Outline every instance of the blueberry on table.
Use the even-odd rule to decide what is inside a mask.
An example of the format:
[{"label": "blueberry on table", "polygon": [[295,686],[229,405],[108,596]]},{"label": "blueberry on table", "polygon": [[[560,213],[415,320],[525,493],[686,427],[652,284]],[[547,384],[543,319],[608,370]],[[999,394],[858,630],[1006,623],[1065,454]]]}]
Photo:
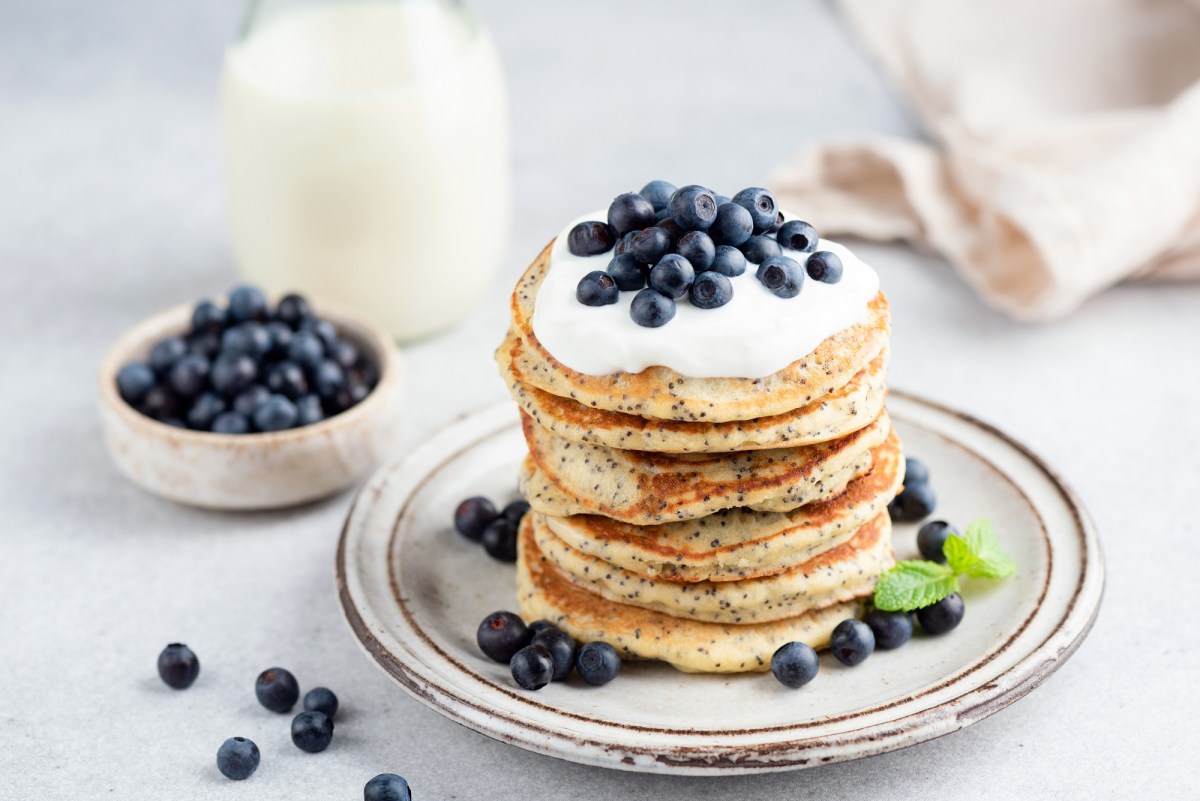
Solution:
[{"label": "blueberry on table", "polygon": [[516,561],[518,532],[516,525],[505,517],[501,516],[494,520],[485,527],[481,537],[481,542],[486,553],[498,561],[510,563]]},{"label": "blueberry on table", "polygon": [[227,317],[225,309],[210,300],[206,299],[201,301],[194,307],[191,322],[191,331],[195,333],[208,332],[219,333],[225,326]]},{"label": "blueberry on table", "polygon": [[669,204],[673,220],[684,230],[707,230],[716,218],[717,204],[714,194],[706,188],[698,185],[690,185],[678,189],[671,197]]},{"label": "blueberry on table", "polygon": [[253,423],[258,430],[264,432],[274,432],[292,428],[296,425],[298,414],[295,404],[288,398],[283,395],[274,394],[254,412]]},{"label": "blueberry on table", "polygon": [[802,252],[809,253],[814,252],[819,239],[816,229],[808,223],[800,220],[793,220],[782,224],[779,228],[775,239],[782,247]]},{"label": "blueberry on table", "polygon": [[499,663],[507,664],[518,651],[530,643],[532,636],[528,628],[518,615],[510,612],[499,611],[493,613],[483,620],[477,630],[477,643],[484,655]]},{"label": "blueberry on table", "polygon": [[235,396],[231,406],[232,410],[242,415],[248,419],[252,417],[255,411],[270,398],[272,393],[264,386],[260,384],[253,384],[242,391]]},{"label": "blueberry on table", "polygon": [[671,197],[677,189],[673,184],[663,180],[651,180],[637,193],[650,202],[656,212],[668,208]]},{"label": "blueberry on table", "polygon": [[165,338],[154,343],[149,352],[147,361],[150,368],[158,375],[165,375],[176,361],[185,355],[188,350],[186,343],[181,337],[175,336]]},{"label": "blueberry on table", "polygon": [[218,769],[223,775],[232,780],[244,780],[255,772],[260,762],[260,751],[254,742],[246,738],[240,737],[234,737],[226,740],[220,747],[217,753],[216,763]]},{"label": "blueberry on table", "polygon": [[926,633],[932,635],[939,635],[949,632],[958,626],[965,614],[965,605],[959,593],[952,593],[934,604],[917,610],[916,614],[918,622]]},{"label": "blueberry on table", "polygon": [[776,202],[772,193],[764,188],[752,187],[740,191],[733,196],[732,202],[743,207],[750,213],[753,224],[753,233],[762,234],[771,228],[777,219],[778,211]]},{"label": "blueberry on table", "polygon": [[325,419],[321,398],[313,394],[308,394],[300,397],[295,400],[297,412],[297,426],[306,426],[315,424]]},{"label": "blueberry on table", "polygon": [[616,243],[616,233],[607,223],[598,221],[585,221],[575,225],[568,234],[568,248],[571,253],[577,256],[588,256],[597,255],[611,250]]},{"label": "blueberry on table", "polygon": [[554,661],[549,651],[540,645],[532,644],[521,649],[515,653],[509,663],[512,676],[515,682],[521,687],[528,690],[538,690],[550,683],[554,673]]},{"label": "blueberry on table", "polygon": [[676,253],[686,258],[696,272],[701,272],[711,268],[715,255],[715,245],[711,237],[706,233],[699,231],[690,231],[681,236],[676,245]]},{"label": "blueberry on table", "polygon": [[582,679],[588,684],[595,686],[604,685],[617,676],[620,671],[622,663],[620,657],[612,646],[604,642],[589,642],[579,648],[576,657],[576,670]]},{"label": "blueberry on table", "polygon": [[293,708],[299,697],[299,689],[298,684],[293,674],[281,667],[272,667],[262,672],[257,678],[255,684],[255,694],[261,705],[270,710],[279,713],[287,713]]},{"label": "blueberry on table", "polygon": [[906,457],[905,462],[905,484],[908,485],[929,483],[930,478],[930,474],[926,465],[921,461],[915,458],[910,457]]},{"label": "blueberry on table", "polygon": [[614,304],[619,298],[619,289],[614,277],[605,272],[597,270],[588,273],[582,277],[578,283],[576,291],[576,298],[579,303],[589,306],[596,307]]},{"label": "blueberry on table", "polygon": [[475,496],[463,500],[456,509],[454,515],[454,526],[456,531],[469,540],[477,543],[481,540],[484,529],[498,517],[498,512],[490,500],[481,496]]},{"label": "blueberry on table", "polygon": [[607,215],[608,224],[615,231],[618,236],[622,236],[630,232],[652,226],[655,222],[655,210],[652,204],[640,194],[634,193],[625,193],[616,197],[610,205]]},{"label": "blueberry on table", "polygon": [[234,288],[229,294],[228,317],[230,322],[238,323],[252,320],[262,322],[267,320],[268,306],[266,298],[262,291],[254,287],[242,285]]},{"label": "blueberry on table", "polygon": [[794,260],[785,256],[773,256],[760,263],[756,275],[760,283],[779,298],[791,298],[797,296],[803,287],[804,273],[799,264]]},{"label": "blueberry on table", "polygon": [[160,421],[165,421],[170,418],[176,418],[179,410],[178,398],[167,388],[160,385],[155,385],[145,395],[137,408],[143,414]]},{"label": "blueberry on table", "polygon": [[296,747],[308,753],[317,753],[326,749],[332,740],[334,725],[332,720],[322,712],[316,711],[305,711],[295,716],[291,724],[291,739]]},{"label": "blueberry on table", "polygon": [[888,650],[903,646],[911,637],[913,630],[913,622],[910,614],[906,612],[891,612],[875,609],[866,615],[864,621],[871,630],[875,638],[875,643],[878,648]]},{"label": "blueberry on table", "polygon": [[689,298],[693,306],[703,309],[712,309],[725,305],[733,298],[733,287],[727,276],[711,271],[700,273],[689,290]]},{"label": "blueberry on table", "polygon": [[649,283],[652,289],[672,299],[677,299],[686,295],[695,278],[695,272],[691,263],[685,258],[678,254],[666,254],[650,271]]},{"label": "blueberry on table", "polygon": [[932,514],[936,507],[936,496],[929,484],[923,483],[910,483],[906,482],[905,487],[891,502],[888,507],[888,512],[892,520],[896,522],[916,522]]},{"label": "blueberry on table", "polygon": [[552,681],[564,681],[569,675],[574,667],[576,651],[576,644],[570,636],[558,628],[549,628],[538,632],[532,637],[531,645],[543,647],[551,655],[553,662],[553,668]]},{"label": "blueberry on table", "polygon": [[855,666],[862,663],[873,653],[876,644],[874,634],[871,628],[864,622],[855,618],[849,618],[838,624],[831,635],[830,646],[832,653],[838,661],[847,666]]},{"label": "blueberry on table", "polygon": [[730,277],[737,277],[746,271],[747,260],[744,254],[735,247],[728,245],[717,245],[714,258],[710,271]]},{"label": "blueberry on table", "polygon": [[218,416],[227,410],[227,405],[225,400],[210,392],[205,392],[196,397],[186,417],[186,422],[189,428],[196,430],[205,431],[211,430],[213,423]]},{"label": "blueberry on table", "polygon": [[302,322],[299,330],[313,333],[320,339],[326,351],[331,350],[336,344],[339,338],[336,330],[332,323],[327,320],[315,317],[310,317],[302,321]]},{"label": "blueberry on table", "polygon": [[249,433],[251,429],[250,421],[246,416],[234,411],[227,411],[217,415],[212,424],[211,429],[214,433],[236,435]]},{"label": "blueberry on table", "polygon": [[278,303],[275,311],[274,318],[294,329],[298,328],[305,320],[313,316],[313,312],[308,302],[302,295],[292,293],[284,296]]},{"label": "blueberry on table", "polygon": [[221,353],[212,364],[210,369],[209,378],[213,388],[217,393],[227,398],[233,397],[254,384],[258,376],[258,368],[256,362],[248,356],[243,354]]},{"label": "blueberry on table", "polygon": [[629,251],[639,262],[648,265],[655,264],[670,251],[674,240],[666,228],[657,225],[638,232],[633,239]]},{"label": "blueberry on table", "polygon": [[203,356],[195,354],[186,354],[173,365],[168,374],[167,382],[172,391],[181,398],[193,398],[204,390],[208,383],[208,376],[210,369],[210,361]]},{"label": "blueberry on table", "polygon": [[325,358],[326,348],[322,339],[315,332],[308,330],[302,330],[295,333],[291,340],[288,350],[288,359],[307,369],[315,370]]},{"label": "blueberry on table", "polygon": [[632,320],[640,326],[654,328],[664,325],[675,316],[676,310],[674,301],[652,289],[647,288],[638,292],[631,303],[630,312]]},{"label": "blueberry on table", "polygon": [[837,255],[829,251],[819,251],[810,255],[806,262],[806,271],[812,279],[828,284],[836,284],[841,280],[843,273],[843,263]]},{"label": "blueberry on table", "polygon": [[411,790],[406,780],[397,774],[386,773],[375,776],[364,785],[364,801],[412,801]]},{"label": "blueberry on table", "polygon": [[630,252],[617,256],[610,261],[606,269],[607,274],[612,277],[619,291],[636,291],[645,287],[647,278],[647,270]]},{"label": "blueberry on table", "polygon": [[760,264],[768,258],[784,255],[782,249],[775,240],[763,235],[756,235],[751,237],[740,247],[745,259],[751,263]]},{"label": "blueberry on table", "polygon": [[326,359],[315,369],[313,377],[313,386],[317,395],[322,398],[327,398],[348,385],[347,377],[344,369],[335,361],[331,359]]},{"label": "blueberry on table", "polygon": [[945,543],[950,535],[959,533],[947,522],[939,520],[927,522],[920,527],[917,536],[917,545],[921,554],[925,559],[936,562],[943,563],[947,561],[943,551]]},{"label": "blueberry on table", "polygon": [[519,526],[524,517],[529,511],[531,507],[527,501],[521,500],[517,500],[510,503],[502,510],[501,515],[508,520],[515,526]]},{"label": "blueberry on table", "polygon": [[785,644],[775,651],[771,660],[771,670],[776,679],[782,684],[791,688],[799,688],[810,682],[817,676],[819,669],[819,660],[815,649],[802,642],[791,642]]},{"label": "blueberry on table", "polygon": [[134,406],[138,405],[146,395],[155,385],[155,376],[153,372],[146,364],[139,362],[132,362],[123,366],[118,372],[116,378],[118,392],[121,398],[127,403]]},{"label": "blueberry on table", "polygon": [[718,206],[716,218],[708,231],[716,243],[733,246],[739,246],[746,242],[753,234],[753,217],[743,206],[729,201]]},{"label": "blueberry on table", "polygon": [[322,687],[317,687],[306,693],[303,699],[303,710],[321,712],[331,720],[335,717],[339,704],[336,694],[328,688]]},{"label": "blueberry on table", "polygon": [[199,660],[193,651],[184,644],[180,643],[170,643],[160,654],[157,661],[157,671],[163,682],[173,689],[184,689],[192,685],[199,674],[200,666]]}]

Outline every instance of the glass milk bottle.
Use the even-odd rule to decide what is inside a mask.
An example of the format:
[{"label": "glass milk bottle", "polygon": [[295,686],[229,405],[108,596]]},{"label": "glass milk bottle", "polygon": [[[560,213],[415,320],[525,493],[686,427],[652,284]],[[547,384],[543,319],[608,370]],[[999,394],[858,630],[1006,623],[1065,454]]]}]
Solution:
[{"label": "glass milk bottle", "polygon": [[506,90],[497,54],[489,36],[457,0],[251,0],[242,30],[225,55],[221,94],[223,143],[232,245],[245,278],[273,292],[296,290],[358,308],[388,328],[399,339],[414,339],[447,327],[467,314],[486,290],[503,254],[511,219],[511,153]]}]

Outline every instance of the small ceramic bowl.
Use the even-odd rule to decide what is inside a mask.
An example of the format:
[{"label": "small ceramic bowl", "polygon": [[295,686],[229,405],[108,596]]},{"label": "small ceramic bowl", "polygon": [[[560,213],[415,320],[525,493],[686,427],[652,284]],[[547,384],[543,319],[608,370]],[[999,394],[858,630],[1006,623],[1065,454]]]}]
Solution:
[{"label": "small ceramic bowl", "polygon": [[175,428],[145,416],[126,403],[117,392],[116,374],[126,362],[145,359],[152,344],[163,337],[184,333],[190,325],[192,304],[183,305],[163,312],[132,328],[111,347],[102,364],[99,377],[99,404],[104,442],[115,464],[130,480],[152,493],[185,504],[217,509],[238,510],[282,508],[329,496],[357,482],[375,468],[390,451],[400,425],[401,361],[398,348],[387,332],[347,309],[316,302],[313,308],[379,368],[380,379],[373,391],[357,405],[320,423],[279,432],[230,435]]}]

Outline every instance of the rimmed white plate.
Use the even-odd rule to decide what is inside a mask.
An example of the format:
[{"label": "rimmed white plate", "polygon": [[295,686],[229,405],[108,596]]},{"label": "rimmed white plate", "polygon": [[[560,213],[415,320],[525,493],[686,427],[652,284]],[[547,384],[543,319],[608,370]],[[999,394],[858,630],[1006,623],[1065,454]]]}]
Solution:
[{"label": "rimmed white plate", "polygon": [[[1003,582],[970,581],[965,589],[966,617],[956,631],[941,637],[918,636],[898,651],[879,651],[859,667],[845,668],[823,654],[819,678],[801,690],[786,689],[767,674],[694,677],[657,663],[627,663],[616,680],[602,688],[587,687],[574,678],[533,693],[516,688],[506,667],[483,658],[474,642],[477,623],[495,609],[516,609],[513,568],[495,561],[451,530],[452,511],[462,498],[481,493],[502,502],[515,497],[516,470],[525,449],[515,408],[505,403],[461,418],[403,459],[379,470],[361,491],[348,516],[337,555],[337,580],[344,615],[368,655],[414,697],[463,725],[514,745],[571,761],[635,771],[716,775],[802,768],[894,750],[953,732],[998,711],[1033,690],[1071,655],[1088,632],[1099,607],[1103,584],[1102,556],[1092,524],[1069,489],[1035,456],[1001,432],[968,416],[909,395],[893,392],[888,406],[908,454],[927,462],[940,502],[936,515],[962,526],[977,516],[991,519],[1019,574]],[[916,558],[915,525],[898,525],[895,532],[897,558]]]}]

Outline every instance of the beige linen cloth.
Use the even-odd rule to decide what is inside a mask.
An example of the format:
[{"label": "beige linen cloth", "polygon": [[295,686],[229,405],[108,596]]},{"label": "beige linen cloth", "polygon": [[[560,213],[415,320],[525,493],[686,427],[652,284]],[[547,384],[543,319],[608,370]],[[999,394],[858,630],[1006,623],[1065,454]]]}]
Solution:
[{"label": "beige linen cloth", "polygon": [[824,233],[913,241],[941,251],[989,303],[1020,319],[1045,319],[1065,315],[1093,294],[1126,278],[1200,279],[1200,0],[842,0],[841,6],[862,40],[914,106],[935,143],[879,138],[816,143],[776,170],[768,181],[784,207],[803,215]]}]

